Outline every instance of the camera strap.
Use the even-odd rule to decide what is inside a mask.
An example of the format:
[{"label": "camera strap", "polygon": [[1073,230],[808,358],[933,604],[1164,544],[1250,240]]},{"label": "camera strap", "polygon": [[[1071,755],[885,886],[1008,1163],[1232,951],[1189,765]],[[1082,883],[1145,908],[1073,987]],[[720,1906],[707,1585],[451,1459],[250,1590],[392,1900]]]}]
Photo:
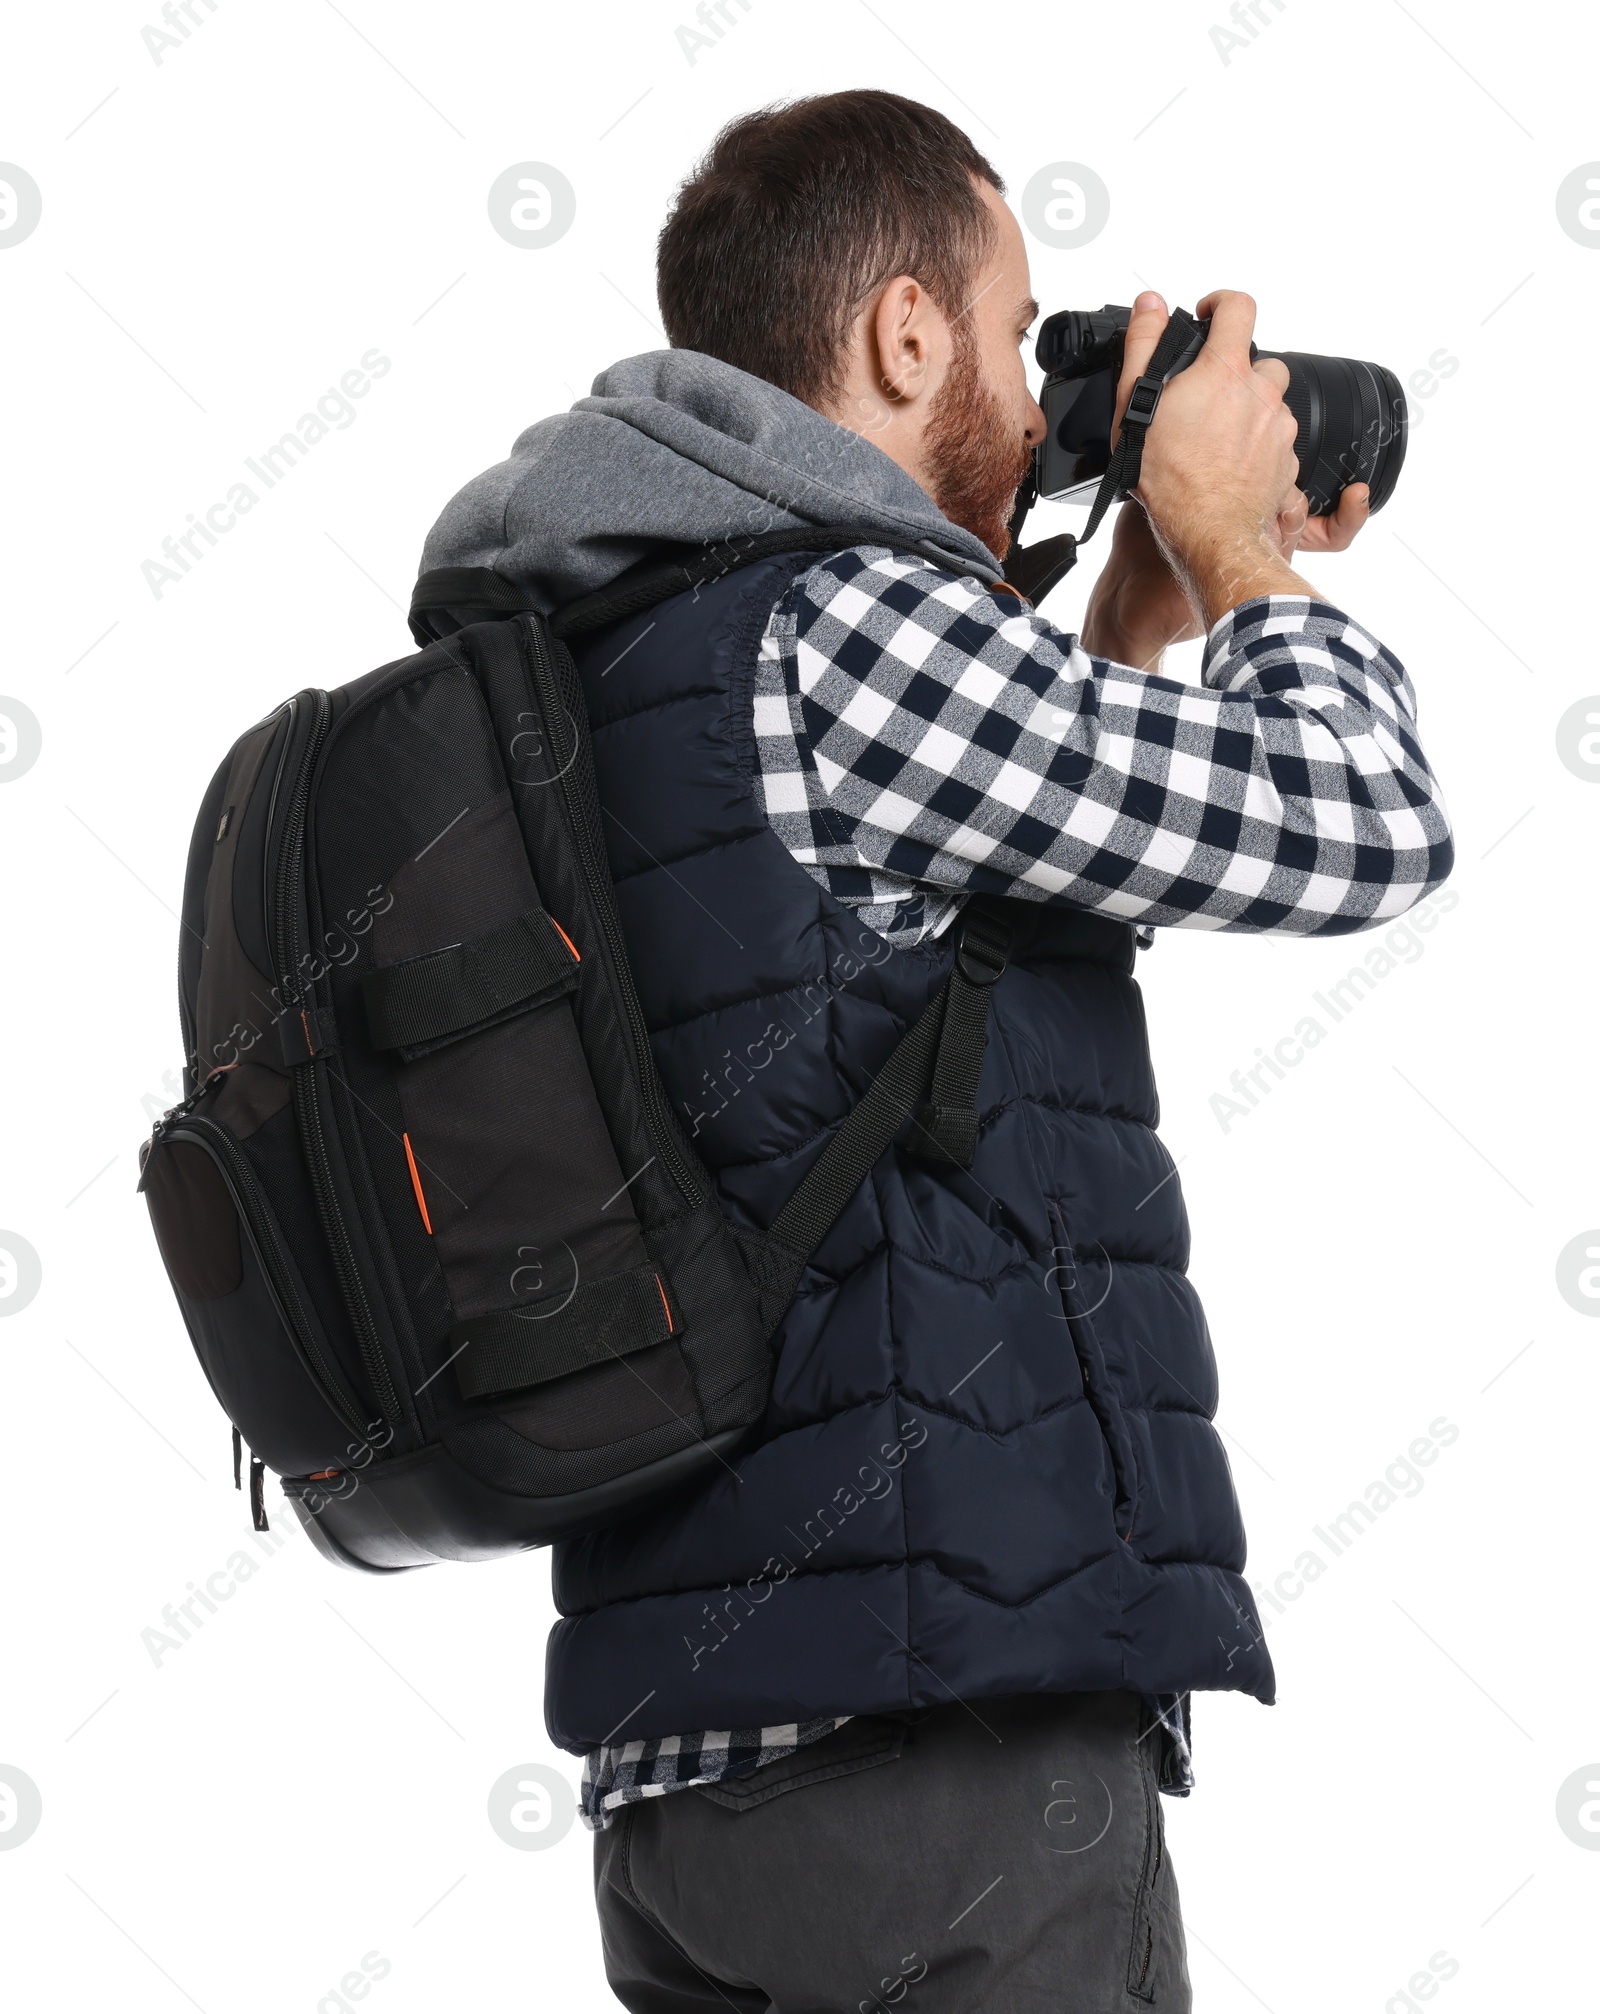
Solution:
[{"label": "camera strap", "polygon": [[1014,544],[1029,510],[1038,497],[1035,478],[1031,470],[1020,493],[1011,523],[1013,546],[1004,567],[1005,579],[1032,603],[1041,600],[1075,564],[1079,548],[1093,536],[1112,503],[1128,496],[1138,483],[1147,430],[1156,413],[1166,382],[1190,361],[1205,339],[1203,326],[1183,309],[1174,309],[1142,375],[1134,382],[1117,440],[1091,508],[1088,524],[1080,535],[1059,534],[1024,548]]},{"label": "camera strap", "polygon": [[1146,434],[1156,412],[1166,384],[1205,340],[1201,324],[1181,309],[1174,309],[1145,369],[1132,387],[1116,444],[1094,501],[1087,526],[1078,541],[1080,545],[1092,536],[1112,502],[1126,497],[1138,484]]}]

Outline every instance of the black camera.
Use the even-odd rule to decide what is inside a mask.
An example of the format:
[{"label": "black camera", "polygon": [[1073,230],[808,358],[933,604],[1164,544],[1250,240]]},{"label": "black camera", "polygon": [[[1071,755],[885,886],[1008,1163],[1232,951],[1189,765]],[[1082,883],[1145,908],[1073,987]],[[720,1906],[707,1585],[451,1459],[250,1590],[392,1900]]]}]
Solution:
[{"label": "black camera", "polygon": [[[1381,365],[1346,358],[1259,350],[1252,344],[1252,357],[1277,357],[1290,371],[1284,402],[1297,421],[1298,480],[1313,514],[1331,514],[1344,487],[1357,481],[1369,484],[1371,510],[1380,510],[1393,492],[1405,455],[1407,407],[1397,376]],[[1130,309],[1109,304],[1096,311],[1061,311],[1042,323],[1035,353],[1045,377],[1040,396],[1048,430],[1035,455],[1035,480],[1039,497],[1091,504],[1112,455],[1112,425]],[[1202,349],[1210,323],[1202,321],[1174,370],[1186,369]]]}]

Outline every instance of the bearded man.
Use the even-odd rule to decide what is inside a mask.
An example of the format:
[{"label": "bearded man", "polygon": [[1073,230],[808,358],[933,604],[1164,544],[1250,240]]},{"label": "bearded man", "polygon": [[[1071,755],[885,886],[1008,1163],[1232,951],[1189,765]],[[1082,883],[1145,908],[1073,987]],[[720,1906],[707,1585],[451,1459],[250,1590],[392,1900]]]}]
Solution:
[{"label": "bearded man", "polygon": [[[990,1001],[967,1154],[930,1158],[909,1134],[883,1155],[823,1240],[776,1335],[773,1395],[756,1443],[667,1507],[557,1547],[546,1709],[552,1739],[582,1755],[608,1978],[631,2010],[996,2009],[1181,2014],[1191,2000],[1158,1794],[1190,1787],[1190,1693],[1212,1687],[1273,1698],[1229,1467],[1213,1426],[1216,1365],[1187,1267],[1184,1204],[1162,1147],[1134,960],[1162,928],[1336,935],[1402,914],[1450,871],[1451,841],[1399,661],[1290,565],[1346,546],[1368,514],[1365,487],[1347,486],[1333,516],[1307,518],[1281,362],[1251,359],[1252,300],[1218,291],[1200,358],[1165,387],[1079,638],[1035,613],[1001,576],[1014,500],[1045,427],[1020,354],[1035,313],[1023,240],[994,169],[948,119],[897,96],[856,90],[753,113],[726,129],[681,192],[659,240],[658,297],[672,348],[622,361],[450,503],[426,544],[425,569],[493,567],[533,606],[552,610],[671,555],[792,531],[789,546],[584,639],[579,651],[620,916],[659,1071],[736,1227],[765,1229],[957,961]],[[1122,402],[1157,346],[1167,309],[1146,292],[1129,322]],[[1162,675],[1168,644],[1205,636],[1200,685]]]}]

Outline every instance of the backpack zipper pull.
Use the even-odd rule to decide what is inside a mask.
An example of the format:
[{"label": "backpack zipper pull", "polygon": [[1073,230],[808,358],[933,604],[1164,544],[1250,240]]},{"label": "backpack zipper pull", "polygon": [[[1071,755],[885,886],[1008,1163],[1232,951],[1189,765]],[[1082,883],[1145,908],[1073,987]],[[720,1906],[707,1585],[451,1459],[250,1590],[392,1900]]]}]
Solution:
[{"label": "backpack zipper pull", "polygon": [[233,1479],[236,1491],[241,1488],[242,1437],[238,1426],[233,1426],[232,1433]]},{"label": "backpack zipper pull", "polygon": [[238,1065],[220,1066],[214,1071],[184,1099],[167,1110],[153,1126],[148,1145],[153,1148],[174,1124],[186,1116],[207,1095],[215,1089],[225,1074]]},{"label": "backpack zipper pull", "polygon": [[265,1504],[264,1491],[264,1460],[252,1452],[250,1460],[250,1478],[249,1495],[253,1529],[257,1531],[270,1530]]}]

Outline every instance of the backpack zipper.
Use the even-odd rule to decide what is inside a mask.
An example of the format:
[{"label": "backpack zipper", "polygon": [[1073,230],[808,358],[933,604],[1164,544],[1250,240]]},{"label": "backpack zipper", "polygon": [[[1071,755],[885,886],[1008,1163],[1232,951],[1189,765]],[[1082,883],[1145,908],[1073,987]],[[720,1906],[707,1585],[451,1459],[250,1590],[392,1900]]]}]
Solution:
[{"label": "backpack zipper", "polygon": [[[273,915],[272,861],[270,839],[274,826],[279,797],[288,763],[299,709],[299,696],[293,696],[277,711],[286,716],[283,744],[275,767],[265,822],[262,852],[262,883],[263,919],[270,919]],[[272,928],[270,920],[265,927]]]},{"label": "backpack zipper", "polygon": [[[401,1409],[348,1228],[337,1196],[322,1089],[323,1062],[295,1065],[290,1074],[297,1123],[319,1213],[365,1369],[382,1414],[391,1425],[402,1424]],[[325,691],[312,691],[309,738],[288,803],[278,857],[273,924],[274,946],[282,985],[300,1003],[310,1004],[311,982],[301,981],[301,964],[306,954],[296,890],[305,888],[303,831],[315,763],[327,733],[332,707]]]},{"label": "backpack zipper", "polygon": [[272,1292],[302,1362],[324,1401],[358,1442],[365,1444],[371,1435],[368,1425],[363,1423],[359,1404],[338,1368],[329,1361],[310,1323],[254,1167],[222,1126],[210,1119],[191,1112],[178,1116],[168,1114],[156,1137],[164,1145],[190,1134],[203,1141],[223,1165],[256,1248]]},{"label": "backpack zipper", "polygon": [[540,621],[525,619],[518,626],[525,640],[532,681],[549,736],[576,849],[581,878],[605,942],[614,979],[614,990],[631,1043],[647,1132],[659,1158],[687,1203],[698,1208],[710,1195],[709,1181],[684,1144],[660,1080],[633,980],[626,947],[615,911],[612,880],[600,825],[599,806],[590,763],[569,759],[578,751],[564,746],[568,720],[581,747],[586,708],[570,657],[565,658],[572,678],[564,679],[560,659]]}]

